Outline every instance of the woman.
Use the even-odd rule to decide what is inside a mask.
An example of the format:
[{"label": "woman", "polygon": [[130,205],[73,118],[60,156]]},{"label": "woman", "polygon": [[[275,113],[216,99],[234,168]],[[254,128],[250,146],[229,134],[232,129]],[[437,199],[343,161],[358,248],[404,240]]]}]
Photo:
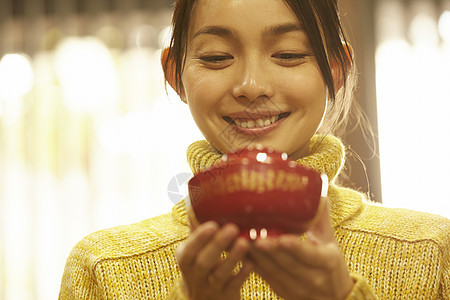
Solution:
[{"label": "woman", "polygon": [[[188,160],[194,173],[219,161],[222,153],[256,143],[288,153],[290,158],[327,174],[330,179],[328,207],[321,214],[319,220],[302,239],[295,235],[284,235],[277,239],[258,240],[252,244],[239,236],[238,228],[233,223],[220,227],[212,222],[204,223],[190,233],[183,203],[176,205],[171,213],[135,224],[97,232],[87,237],[76,246],[68,260],[61,288],[60,299],[236,299],[377,299],[450,299],[450,221],[441,217],[404,210],[387,209],[367,203],[361,193],[335,185],[335,179],[342,166],[345,148],[334,136],[317,134],[334,132],[346,119],[352,80],[352,52],[341,29],[336,2],[331,0],[180,0],[176,3],[173,20],[174,30],[170,48],[163,52],[163,65],[167,81],[188,105],[195,121],[207,140],[194,143],[188,148]],[[222,257],[223,251],[228,251],[227,258]]]}]

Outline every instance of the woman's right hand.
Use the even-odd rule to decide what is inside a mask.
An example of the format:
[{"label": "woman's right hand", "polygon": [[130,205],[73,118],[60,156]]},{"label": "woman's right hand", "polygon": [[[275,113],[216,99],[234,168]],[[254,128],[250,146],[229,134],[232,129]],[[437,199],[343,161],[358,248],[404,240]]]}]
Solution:
[{"label": "woman's right hand", "polygon": [[[245,238],[239,237],[239,230],[237,226],[233,224],[226,224],[220,228],[216,222],[207,222],[200,225],[191,233],[186,242],[177,249],[176,254],[177,260],[183,276],[182,284],[185,294],[189,295],[189,299],[195,300],[204,299],[240,299],[240,287],[248,276],[252,270],[250,263],[244,260],[250,248],[250,244]],[[242,262],[241,268],[236,272],[236,266],[238,262]],[[222,253],[225,251],[229,252],[226,258],[222,258]]]}]

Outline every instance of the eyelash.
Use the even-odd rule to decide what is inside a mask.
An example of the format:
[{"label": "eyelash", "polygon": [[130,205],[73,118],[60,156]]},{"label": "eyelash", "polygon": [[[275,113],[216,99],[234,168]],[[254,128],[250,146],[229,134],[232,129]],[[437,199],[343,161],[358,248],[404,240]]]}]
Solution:
[{"label": "eyelash", "polygon": [[292,60],[303,59],[311,55],[307,54],[303,54],[291,53],[281,53],[279,54],[275,54],[271,57],[277,58],[283,60]]},{"label": "eyelash", "polygon": [[[206,55],[202,56],[197,57],[201,62],[207,66],[216,67],[218,68],[227,66],[230,61],[234,59],[234,57],[230,55]],[[273,58],[279,60],[281,64],[285,64],[288,66],[293,66],[298,64],[302,62],[306,58],[313,55],[309,54],[291,53],[277,53],[272,55]]]},{"label": "eyelash", "polygon": [[210,63],[217,64],[223,63],[228,60],[233,59],[233,57],[232,56],[224,55],[212,55],[210,56],[203,56],[199,57],[200,60],[206,63]]}]

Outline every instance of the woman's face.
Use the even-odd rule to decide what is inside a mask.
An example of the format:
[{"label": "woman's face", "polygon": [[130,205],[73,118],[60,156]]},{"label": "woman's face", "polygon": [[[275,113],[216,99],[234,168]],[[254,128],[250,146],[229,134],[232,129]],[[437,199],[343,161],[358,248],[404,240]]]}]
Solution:
[{"label": "woman's face", "polygon": [[190,25],[185,66],[182,75],[183,90],[184,94],[183,100],[187,101],[196,124],[210,143],[223,153],[253,144],[261,144],[289,154],[292,159],[297,159],[308,154],[308,142],[320,125],[326,111],[327,89],[311,48],[308,38],[295,16],[282,0],[199,0]]}]

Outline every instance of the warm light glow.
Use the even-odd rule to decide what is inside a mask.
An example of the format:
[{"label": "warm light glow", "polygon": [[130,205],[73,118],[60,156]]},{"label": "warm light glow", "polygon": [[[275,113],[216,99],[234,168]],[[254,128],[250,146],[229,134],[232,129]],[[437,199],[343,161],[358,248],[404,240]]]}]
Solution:
[{"label": "warm light glow", "polygon": [[132,154],[144,154],[149,153],[154,143],[150,136],[150,132],[156,129],[156,126],[153,126],[150,114],[140,111],[129,112],[122,120],[121,125],[121,134],[123,142],[125,152]]},{"label": "warm light glow", "polygon": [[410,28],[412,45],[404,40],[386,40],[377,47],[376,55],[378,123],[383,204],[389,207],[400,207],[443,215],[449,218],[448,200],[442,198],[441,187],[446,185],[450,179],[449,173],[445,171],[450,167],[450,160],[447,155],[450,151],[450,142],[447,137],[450,127],[447,114],[450,110],[450,99],[446,90],[450,79],[450,65],[444,51],[441,51],[436,40],[436,23],[423,15],[416,18]]},{"label": "warm light glow", "polygon": [[[120,20],[106,12],[80,18],[70,13],[66,19],[48,21],[44,15],[35,17],[32,37],[23,43],[20,36],[13,36],[28,23],[25,18],[6,17],[7,22],[0,27],[5,32],[3,47],[19,49],[22,45],[33,50],[32,57],[17,53],[0,53],[0,140],[2,147],[0,151],[0,296],[2,300],[54,299],[58,297],[63,269],[70,251],[77,242],[89,233],[103,228],[132,223],[168,212],[172,209],[173,201],[168,194],[168,182],[178,174],[191,172],[186,160],[186,149],[190,143],[203,138],[190,115],[188,106],[168,87],[169,98],[165,93],[160,62],[159,36],[167,39],[168,26],[163,33],[152,31],[166,26],[162,18],[141,18],[146,12],[137,12],[132,16]],[[64,35],[70,32],[80,34],[77,38]]]},{"label": "warm light glow", "polygon": [[118,60],[118,69],[120,73],[121,87],[121,95],[134,105],[140,104],[143,107],[147,107],[150,109],[156,99],[161,97],[162,88],[160,71],[162,74],[162,69],[160,66],[160,56],[159,52],[152,51],[146,48],[133,48],[124,52]]},{"label": "warm light glow", "polygon": [[266,153],[261,152],[257,154],[256,159],[259,162],[265,162],[267,158],[268,157]]},{"label": "warm light glow", "polygon": [[414,17],[411,23],[410,30],[410,37],[413,42],[413,44],[418,45],[438,45],[439,39],[436,20],[431,16],[425,13],[421,13]]},{"label": "warm light glow", "polygon": [[268,232],[266,228],[262,228],[260,231],[260,238],[262,239],[266,239],[268,234]]},{"label": "warm light glow", "polygon": [[117,117],[106,120],[102,123],[98,125],[97,129],[97,133],[100,143],[103,147],[107,151],[114,154],[118,154],[122,153],[123,149],[121,138],[117,134],[121,132],[121,119]]},{"label": "warm light glow", "polygon": [[93,37],[78,38],[72,37],[64,39],[56,50],[55,67],[62,89],[65,104],[71,110],[85,112],[93,112],[112,102],[117,102],[119,95],[117,73],[114,62],[109,51],[101,41]]},{"label": "warm light glow", "polygon": [[329,182],[328,177],[325,173],[321,174],[322,184],[321,197],[327,197],[328,195],[328,188]]},{"label": "warm light glow", "polygon": [[168,26],[161,30],[161,31],[158,38],[159,40],[159,44],[161,48],[165,48],[169,46],[170,42],[170,38],[172,35],[172,30],[173,30],[172,26]]},{"label": "warm light glow", "polygon": [[0,193],[0,199],[2,199],[2,209],[0,212],[0,231],[3,239],[8,242],[1,248],[4,259],[1,266],[3,271],[6,272],[6,288],[2,291],[2,295],[6,297],[5,299],[32,299],[32,292],[30,282],[32,275],[29,271],[29,265],[33,256],[29,251],[32,245],[33,238],[32,233],[29,229],[32,221],[32,214],[28,207],[27,196],[26,192],[28,187],[26,179],[28,174],[23,163],[11,162],[1,168],[7,175],[3,180],[3,184]]},{"label": "warm light glow", "polygon": [[444,11],[440,17],[439,21],[438,26],[439,33],[442,38],[445,42],[450,44],[450,11]]},{"label": "warm light glow", "polygon": [[[408,85],[411,73],[405,71],[411,67],[411,46],[404,40],[399,39],[397,40],[389,40],[379,45],[376,50],[377,78],[377,95],[381,106],[380,110],[385,112],[378,117],[382,119],[387,113],[392,117],[397,116],[397,111],[403,107],[403,103],[399,101],[404,98],[404,93],[409,92]],[[398,99],[400,100],[390,102],[388,101],[380,101],[380,99]],[[383,122],[380,121],[380,126],[383,126]]]},{"label": "warm light glow", "polygon": [[99,125],[97,132],[101,145],[109,152],[115,154],[148,154],[151,150],[152,146],[154,143],[151,137],[151,132],[156,129],[153,125],[149,114],[139,111],[133,111],[122,117],[118,117],[112,118]]},{"label": "warm light glow", "polygon": [[34,77],[33,70],[29,58],[22,54],[6,54],[0,61],[0,98],[8,99],[20,97],[28,93],[33,88]]},{"label": "warm light glow", "polygon": [[130,34],[133,39],[133,43],[129,44],[134,44],[136,47],[140,49],[145,48],[155,48],[158,46],[156,42],[157,31],[155,27],[150,25],[140,25],[133,30],[131,34]]}]

